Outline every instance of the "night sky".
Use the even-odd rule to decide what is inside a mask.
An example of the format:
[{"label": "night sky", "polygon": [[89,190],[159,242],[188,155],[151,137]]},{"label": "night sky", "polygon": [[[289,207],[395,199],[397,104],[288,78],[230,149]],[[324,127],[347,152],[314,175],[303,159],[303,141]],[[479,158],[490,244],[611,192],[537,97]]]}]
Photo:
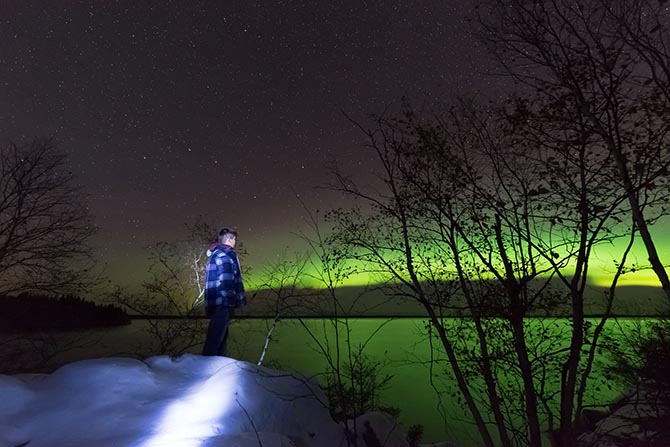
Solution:
[{"label": "night sky", "polygon": [[340,109],[358,118],[380,113],[388,105],[398,104],[403,95],[419,100],[425,95],[463,94],[474,90],[493,91],[498,80],[484,75],[487,60],[481,47],[468,36],[465,18],[471,11],[466,2],[348,1],[325,2],[73,1],[4,0],[0,5],[0,139],[22,142],[38,137],[55,137],[70,156],[72,168],[91,195],[91,206],[100,230],[94,242],[100,256],[109,263],[111,275],[126,279],[148,255],[147,246],[160,240],[174,240],[184,236],[184,224],[201,215],[214,226],[237,226],[249,253],[247,261],[258,266],[296,240],[290,235],[301,225],[304,213],[296,194],[312,209],[325,209],[341,204],[341,198],[314,187],[329,182],[327,164],[335,159],[349,174],[364,175],[370,168],[370,156],[360,148],[364,137],[342,116]]},{"label": "night sky", "polygon": [[[70,156],[73,171],[91,196],[91,206],[100,230],[93,242],[99,259],[107,266],[110,278],[117,283],[138,283],[146,273],[149,246],[159,241],[174,241],[186,236],[185,225],[200,216],[213,227],[236,226],[248,253],[244,263],[258,271],[264,265],[277,261],[286,247],[301,248],[294,232],[305,227],[301,199],[311,211],[346,205],[341,196],[318,188],[332,180],[327,165],[335,160],[345,172],[359,179],[367,176],[374,161],[362,147],[364,136],[342,116],[341,109],[360,121],[398,103],[404,95],[419,103],[427,97],[478,94],[490,96],[505,92],[506,79],[485,74],[492,71],[492,63],[481,46],[469,36],[467,19],[475,2],[425,2],[391,1],[281,2],[111,1],[3,0],[0,5],[0,140],[19,142],[53,136]],[[659,225],[655,231],[665,261],[670,242]],[[603,264],[611,268],[611,257],[604,248]],[[644,251],[639,249],[639,262],[647,260]],[[656,281],[651,274],[639,281]]]}]

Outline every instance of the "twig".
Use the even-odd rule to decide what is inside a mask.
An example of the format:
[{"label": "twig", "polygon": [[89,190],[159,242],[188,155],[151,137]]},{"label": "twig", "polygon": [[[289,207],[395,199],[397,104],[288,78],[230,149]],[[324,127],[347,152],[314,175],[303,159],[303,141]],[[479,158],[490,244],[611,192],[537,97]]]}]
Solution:
[{"label": "twig", "polygon": [[258,443],[259,443],[259,447],[263,447],[263,445],[259,434],[253,421],[245,407],[243,406],[237,397],[236,398],[235,400],[240,407],[244,412],[248,419],[257,437]]}]

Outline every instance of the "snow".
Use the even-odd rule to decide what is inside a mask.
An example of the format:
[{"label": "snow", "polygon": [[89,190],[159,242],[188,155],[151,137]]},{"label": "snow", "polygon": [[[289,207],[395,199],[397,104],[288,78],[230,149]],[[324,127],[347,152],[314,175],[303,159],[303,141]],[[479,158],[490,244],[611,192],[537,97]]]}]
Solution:
[{"label": "snow", "polygon": [[579,446],[600,447],[615,447],[625,445],[633,441],[640,445],[651,444],[651,440],[655,441],[655,445],[670,445],[667,432],[658,434],[648,427],[646,428],[635,422],[668,419],[666,402],[670,399],[670,390],[659,388],[657,384],[650,382],[640,384],[637,388],[630,390],[622,395],[610,404],[610,412],[597,422],[592,430],[584,433],[579,438]]},{"label": "snow", "polygon": [[[314,381],[300,375],[270,369],[224,357],[208,357],[186,354],[177,358],[158,356],[143,361],[126,358],[109,358],[79,361],[65,365],[51,374],[0,375],[0,447],[68,447],[80,445],[150,447],[312,447],[338,447],[347,445],[342,425],[336,423],[330,418],[326,397]],[[407,447],[405,435],[389,416],[381,413],[372,413],[360,417],[355,421],[359,430],[369,424],[383,445],[389,447]]]}]

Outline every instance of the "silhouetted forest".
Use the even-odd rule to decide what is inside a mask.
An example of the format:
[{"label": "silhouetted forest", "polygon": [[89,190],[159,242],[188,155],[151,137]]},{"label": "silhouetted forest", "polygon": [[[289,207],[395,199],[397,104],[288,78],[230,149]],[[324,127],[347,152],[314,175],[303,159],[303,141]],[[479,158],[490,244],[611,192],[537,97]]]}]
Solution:
[{"label": "silhouetted forest", "polygon": [[113,305],[99,305],[72,295],[58,296],[38,294],[23,293],[17,296],[0,296],[0,332],[7,333],[40,331],[41,330],[69,330],[124,325],[130,323],[130,318],[122,309]]}]

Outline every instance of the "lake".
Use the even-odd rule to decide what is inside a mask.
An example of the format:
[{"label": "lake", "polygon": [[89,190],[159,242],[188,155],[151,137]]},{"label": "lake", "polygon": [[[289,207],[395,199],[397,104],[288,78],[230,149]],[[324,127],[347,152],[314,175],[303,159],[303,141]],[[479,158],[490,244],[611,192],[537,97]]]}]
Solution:
[{"label": "lake", "polygon": [[[429,361],[431,357],[430,345],[425,335],[425,320],[418,318],[398,318],[391,320],[380,318],[358,318],[349,320],[351,345],[355,347],[373,334],[366,348],[366,353],[383,363],[381,373],[393,375],[390,388],[382,392],[381,399],[384,405],[400,408],[400,420],[406,428],[414,424],[424,425],[423,442],[449,439],[468,446],[479,446],[478,437],[469,417],[453,399],[446,395],[441,404],[431,383]],[[128,326],[88,331],[61,333],[49,337],[47,341],[23,340],[23,352],[28,349],[37,349],[45,364],[53,366],[81,359],[114,356],[146,357],[155,354],[151,336],[147,333],[150,323],[143,320],[135,320]],[[310,376],[323,372],[327,366],[326,358],[316,349],[316,342],[307,334],[312,333],[323,343],[327,338],[333,346],[333,330],[328,319],[304,319],[307,329],[296,320],[282,320],[275,330],[264,360],[264,365],[297,371]],[[232,324],[229,340],[229,353],[231,357],[255,363],[260,357],[270,321],[263,319],[239,319]],[[586,403],[605,404],[622,390],[604,388],[593,380]],[[559,332],[568,330],[567,319],[544,319],[530,321],[533,328],[548,326]],[[639,320],[633,319],[610,320],[606,329],[612,334],[623,334]],[[449,388],[450,374],[442,374],[438,386]],[[202,336],[189,352],[200,353]],[[446,363],[442,357],[433,371],[439,372]],[[444,407],[445,420],[438,411],[439,404]],[[454,334],[459,320],[453,318]],[[468,336],[458,335],[466,344]]]}]

